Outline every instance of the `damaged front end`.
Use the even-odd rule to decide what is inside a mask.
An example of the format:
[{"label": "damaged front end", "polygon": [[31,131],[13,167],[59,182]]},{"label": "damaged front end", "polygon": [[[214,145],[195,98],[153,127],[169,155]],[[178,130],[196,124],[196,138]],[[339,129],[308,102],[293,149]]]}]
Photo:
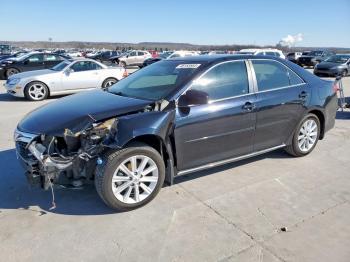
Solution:
[{"label": "damaged front end", "polygon": [[83,184],[93,180],[95,169],[99,154],[105,149],[104,142],[114,135],[116,125],[118,120],[114,119],[110,119],[106,121],[98,123],[90,123],[87,127],[80,131],[75,133],[66,128],[62,136],[44,135],[37,135],[25,133],[18,130],[15,131],[15,137],[17,155],[25,169],[27,177],[31,185],[39,185],[46,190],[53,184],[58,184],[66,186],[80,187]]}]

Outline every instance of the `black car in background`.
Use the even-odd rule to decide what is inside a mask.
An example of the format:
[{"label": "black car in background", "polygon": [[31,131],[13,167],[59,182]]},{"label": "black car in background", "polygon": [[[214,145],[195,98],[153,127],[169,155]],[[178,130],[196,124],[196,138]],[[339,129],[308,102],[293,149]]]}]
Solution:
[{"label": "black car in background", "polygon": [[75,185],[94,180],[97,193],[107,205],[118,210],[130,210],[144,205],[152,200],[162,188],[164,181],[171,185],[177,176],[191,173],[283,148],[291,155],[299,157],[306,156],[335,124],[335,115],[338,108],[336,90],[333,82],[323,80],[300,67],[286,60],[267,56],[233,55],[195,56],[163,60],[136,72],[104,91],[100,90],[84,92],[57,100],[39,108],[28,114],[18,125],[14,135],[18,158],[25,168],[30,182],[38,184],[48,190],[53,184],[68,183]]},{"label": "black car in background", "polygon": [[118,51],[105,51],[101,52],[93,56],[88,57],[90,58],[100,62],[105,62],[110,61],[110,58],[113,57],[120,55],[120,52]]},{"label": "black car in background", "polygon": [[334,52],[327,50],[313,50],[315,51],[310,51],[307,55],[303,55],[298,58],[297,60],[297,64],[301,66],[313,67],[317,64],[335,54]]},{"label": "black car in background", "polygon": [[350,72],[350,54],[338,54],[330,57],[318,64],[314,67],[314,74],[318,76],[340,76],[344,77],[348,75]]},{"label": "black car in background", "polygon": [[17,73],[35,70],[46,69],[50,68],[65,60],[69,60],[70,58],[66,56],[55,54],[47,53],[43,53],[37,52],[39,53],[31,53],[22,56],[17,59],[7,59],[0,62],[0,78],[6,79],[10,76]]}]

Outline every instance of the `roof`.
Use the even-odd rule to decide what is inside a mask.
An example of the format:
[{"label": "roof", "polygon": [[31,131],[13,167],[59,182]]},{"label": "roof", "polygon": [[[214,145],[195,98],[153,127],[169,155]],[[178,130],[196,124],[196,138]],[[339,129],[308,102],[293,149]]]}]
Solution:
[{"label": "roof", "polygon": [[253,59],[266,59],[266,58],[270,59],[279,60],[274,57],[270,56],[255,55],[235,54],[217,54],[215,55],[203,55],[193,56],[181,57],[166,59],[169,60],[181,61],[192,62],[200,62],[204,63],[204,62],[208,63],[224,61],[231,60]]}]

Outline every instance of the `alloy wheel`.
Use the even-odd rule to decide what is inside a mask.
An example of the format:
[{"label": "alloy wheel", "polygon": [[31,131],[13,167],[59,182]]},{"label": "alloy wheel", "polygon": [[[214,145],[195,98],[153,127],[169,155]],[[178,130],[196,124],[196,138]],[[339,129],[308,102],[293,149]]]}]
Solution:
[{"label": "alloy wheel", "polygon": [[311,150],[317,141],[318,135],[318,126],[315,120],[313,119],[307,119],[303,124],[300,129],[298,136],[298,146],[301,151],[305,153]]},{"label": "alloy wheel", "polygon": [[105,86],[103,87],[107,88],[111,86],[116,83],[116,80],[111,79],[105,82]]},{"label": "alloy wheel", "polygon": [[155,189],[158,182],[159,174],[158,168],[156,164],[151,158],[144,155],[135,155],[127,159],[120,164],[114,173],[112,177],[112,190],[115,197],[120,201],[127,204],[133,204],[138,203],[144,200],[150,196]]},{"label": "alloy wheel", "polygon": [[46,95],[46,89],[44,85],[42,84],[37,83],[32,85],[28,88],[28,93],[30,97],[34,100],[39,100],[43,99]]}]

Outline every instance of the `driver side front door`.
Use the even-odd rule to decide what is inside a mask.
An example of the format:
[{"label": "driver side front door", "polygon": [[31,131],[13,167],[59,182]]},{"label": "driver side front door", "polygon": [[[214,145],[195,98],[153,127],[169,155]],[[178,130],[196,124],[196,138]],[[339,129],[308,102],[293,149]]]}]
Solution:
[{"label": "driver side front door", "polygon": [[206,165],[220,161],[225,161],[237,157],[248,154],[253,152],[253,137],[255,129],[256,113],[254,109],[254,105],[256,98],[248,79],[247,69],[245,61],[231,61],[215,65],[197,80],[195,80],[190,89],[204,91],[209,95],[209,104],[192,106],[188,108],[177,108],[175,130],[175,143],[176,147],[177,163],[179,174],[188,172],[190,170],[197,170]]}]

